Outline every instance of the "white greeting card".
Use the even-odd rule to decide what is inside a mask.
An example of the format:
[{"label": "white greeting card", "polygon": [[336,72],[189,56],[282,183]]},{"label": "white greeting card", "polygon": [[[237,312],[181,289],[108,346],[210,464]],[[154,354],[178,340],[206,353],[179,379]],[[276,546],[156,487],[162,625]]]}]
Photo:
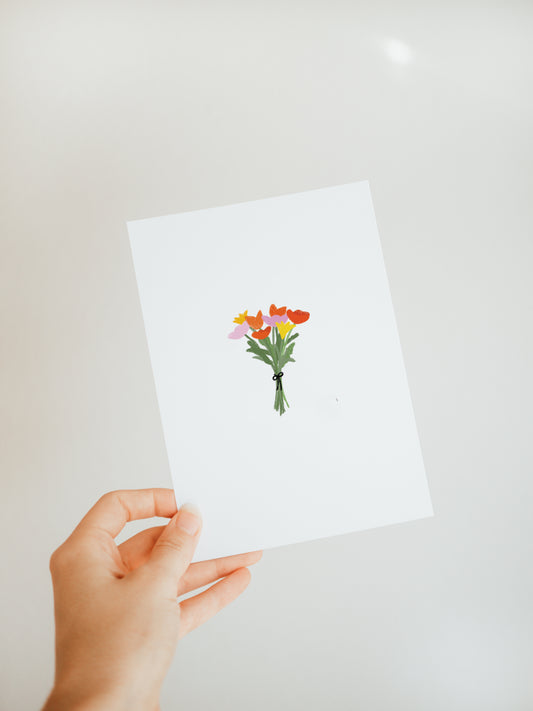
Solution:
[{"label": "white greeting card", "polygon": [[178,504],[192,500],[203,511],[204,527],[195,561],[432,516],[432,509],[368,182],[345,185],[127,223],[168,457]]}]

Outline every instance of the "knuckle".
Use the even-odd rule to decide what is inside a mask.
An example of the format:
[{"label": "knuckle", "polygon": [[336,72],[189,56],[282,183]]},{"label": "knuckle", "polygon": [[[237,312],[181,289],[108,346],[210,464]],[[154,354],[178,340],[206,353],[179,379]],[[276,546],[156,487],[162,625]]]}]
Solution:
[{"label": "knuckle", "polygon": [[63,574],[64,571],[69,571],[80,560],[80,554],[83,554],[83,549],[77,539],[70,535],[50,556],[49,567],[52,577]]},{"label": "knuckle", "polygon": [[129,496],[131,492],[127,490],[119,489],[121,490],[114,490],[104,493],[96,504],[98,505],[102,504],[105,507],[116,509],[117,505],[122,508],[128,519],[128,520],[132,520],[132,513],[129,504]]},{"label": "knuckle", "polygon": [[52,554],[50,558],[49,564],[49,568],[52,575],[62,572],[61,571],[68,564],[68,560],[70,557],[68,549],[65,543],[57,548]]},{"label": "knuckle", "polygon": [[58,567],[58,559],[59,553],[57,548],[52,554],[50,557],[49,564],[49,569],[52,574],[54,574]]},{"label": "knuckle", "polygon": [[180,538],[163,538],[158,541],[156,545],[159,550],[164,552],[168,551],[172,553],[177,553],[181,554],[184,550],[185,546],[185,541]]},{"label": "knuckle", "polygon": [[121,493],[123,493],[119,490],[115,490],[107,492],[101,496],[98,502],[99,503],[104,503],[113,501],[120,497]]}]

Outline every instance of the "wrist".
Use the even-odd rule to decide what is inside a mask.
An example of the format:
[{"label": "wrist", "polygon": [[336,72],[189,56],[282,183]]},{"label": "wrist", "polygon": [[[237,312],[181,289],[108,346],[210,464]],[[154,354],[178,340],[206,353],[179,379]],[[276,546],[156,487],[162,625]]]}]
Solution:
[{"label": "wrist", "polygon": [[150,711],[158,708],[157,699],[154,703],[140,704],[138,699],[132,699],[129,694],[121,694],[119,690],[89,689],[69,684],[55,684],[42,710],[43,711]]},{"label": "wrist", "polygon": [[50,694],[42,711],[67,711],[68,708],[72,711],[99,711],[104,708],[110,711],[122,711],[124,705],[107,693],[95,689],[89,690],[70,685],[59,684],[54,686]]}]

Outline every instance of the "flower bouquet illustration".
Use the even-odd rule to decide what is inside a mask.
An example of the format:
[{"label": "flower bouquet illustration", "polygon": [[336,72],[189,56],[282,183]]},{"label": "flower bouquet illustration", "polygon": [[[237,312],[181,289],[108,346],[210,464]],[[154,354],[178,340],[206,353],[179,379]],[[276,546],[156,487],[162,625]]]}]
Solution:
[{"label": "flower bouquet illustration", "polygon": [[[246,338],[248,345],[247,352],[252,353],[252,357],[262,361],[272,368],[274,372],[272,379],[276,383],[274,406],[275,411],[282,415],[289,406],[282,383],[283,369],[289,362],[295,362],[293,355],[295,342],[299,335],[294,329],[309,319],[311,313],[300,310],[292,310],[285,307],[276,307],[273,303],[269,310],[269,315],[264,315],[260,309],[255,316],[249,315],[247,310],[235,317],[234,321],[237,325],[229,335],[229,339],[237,339]],[[247,334],[251,329],[251,337]]]}]

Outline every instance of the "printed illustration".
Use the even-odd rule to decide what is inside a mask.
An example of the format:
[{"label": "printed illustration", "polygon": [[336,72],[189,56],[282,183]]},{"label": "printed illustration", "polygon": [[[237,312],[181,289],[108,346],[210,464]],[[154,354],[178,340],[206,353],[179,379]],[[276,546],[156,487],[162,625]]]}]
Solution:
[{"label": "printed illustration", "polygon": [[[229,335],[229,339],[239,339],[245,337],[249,346],[246,351],[252,353],[252,357],[262,361],[271,367],[274,372],[272,379],[276,384],[274,408],[281,416],[289,405],[283,387],[282,379],[284,375],[283,368],[290,362],[294,362],[293,353],[296,339],[300,335],[293,329],[309,319],[311,313],[300,310],[293,310],[283,307],[277,308],[273,303],[269,310],[269,315],[264,315],[260,309],[255,316],[249,315],[247,310],[235,317],[234,321],[237,325]],[[251,330],[251,338],[247,333]]]}]

